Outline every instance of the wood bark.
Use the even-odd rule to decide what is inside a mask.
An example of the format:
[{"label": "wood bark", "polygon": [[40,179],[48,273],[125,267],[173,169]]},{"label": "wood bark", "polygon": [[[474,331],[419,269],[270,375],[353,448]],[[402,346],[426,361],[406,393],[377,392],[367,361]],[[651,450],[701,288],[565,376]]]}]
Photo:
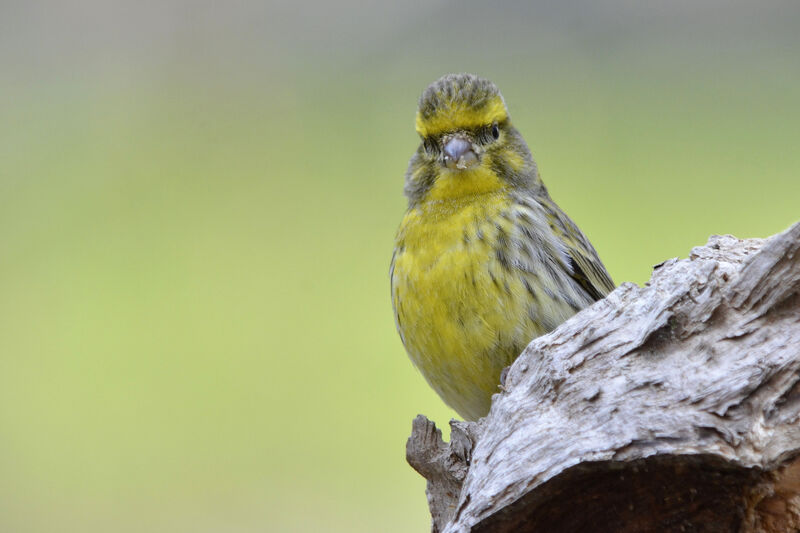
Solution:
[{"label": "wood bark", "polygon": [[407,447],[408,462],[426,478],[433,532],[667,532],[671,531],[768,532],[800,531],[800,223],[769,239],[740,240],[730,236],[714,236],[685,260],[671,259],[655,267],[650,282],[642,288],[627,282],[553,331],[534,340],[508,370],[488,416],[478,422],[451,422],[451,442],[444,443],[436,426],[420,414],[414,421]]}]

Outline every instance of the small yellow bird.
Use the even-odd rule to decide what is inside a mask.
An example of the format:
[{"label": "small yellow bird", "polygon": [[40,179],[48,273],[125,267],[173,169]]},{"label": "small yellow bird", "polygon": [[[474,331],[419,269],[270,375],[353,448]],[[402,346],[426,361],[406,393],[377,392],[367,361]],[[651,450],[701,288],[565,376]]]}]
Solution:
[{"label": "small yellow bird", "polygon": [[392,297],[397,329],[411,359],[441,398],[466,419],[477,419],[488,414],[492,394],[498,392],[501,371],[513,362],[531,340],[551,330],[578,311],[607,295],[615,286],[589,240],[550,198],[524,139],[512,125],[502,95],[491,81],[469,74],[449,74],[432,83],[420,97],[415,126],[422,141],[409,163],[404,183],[409,205],[398,230],[390,271]]}]

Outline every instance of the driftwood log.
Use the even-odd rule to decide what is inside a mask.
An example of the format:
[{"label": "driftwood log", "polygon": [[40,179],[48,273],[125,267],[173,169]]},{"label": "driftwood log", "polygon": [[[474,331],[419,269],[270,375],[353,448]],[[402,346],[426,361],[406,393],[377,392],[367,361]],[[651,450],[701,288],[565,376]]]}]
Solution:
[{"label": "driftwood log", "polygon": [[715,236],[684,260],[671,259],[655,267],[651,280],[644,288],[625,282],[606,298],[573,317],[551,333],[534,340],[508,370],[488,416],[477,423],[451,421],[451,441],[445,444],[437,427],[421,414],[415,419],[407,447],[407,461],[426,478],[433,532],[668,532],[672,531],[767,532],[800,531],[800,223],[769,239],[740,240],[730,236]]}]

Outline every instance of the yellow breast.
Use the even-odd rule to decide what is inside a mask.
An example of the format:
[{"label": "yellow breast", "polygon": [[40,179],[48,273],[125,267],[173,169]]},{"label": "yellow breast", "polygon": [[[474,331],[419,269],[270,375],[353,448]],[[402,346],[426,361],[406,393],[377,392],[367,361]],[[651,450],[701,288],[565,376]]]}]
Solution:
[{"label": "yellow breast", "polygon": [[[427,201],[407,211],[398,233],[392,268],[392,294],[398,330],[412,360],[430,384],[449,405],[467,419],[477,419],[488,412],[492,394],[498,392],[500,370],[512,362],[530,340],[543,332],[528,317],[529,296],[521,280],[501,265],[495,253],[502,240],[499,236],[513,234],[510,219],[501,215],[508,210],[511,202],[506,190],[496,188],[490,192],[450,196],[445,200]],[[443,183],[448,187],[458,187],[459,183]]]}]

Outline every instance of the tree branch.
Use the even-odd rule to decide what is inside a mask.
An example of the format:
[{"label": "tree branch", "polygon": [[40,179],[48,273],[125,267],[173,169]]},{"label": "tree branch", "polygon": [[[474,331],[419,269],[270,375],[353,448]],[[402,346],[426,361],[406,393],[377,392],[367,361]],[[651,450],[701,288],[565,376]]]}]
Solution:
[{"label": "tree branch", "polygon": [[713,236],[705,246],[694,248],[687,260],[671,259],[655,267],[651,281],[643,288],[627,282],[550,333],[534,340],[510,368],[488,416],[477,423],[454,422],[451,443],[445,444],[434,424],[421,416],[416,418],[407,447],[408,462],[426,478],[434,532],[498,531],[726,531],[771,532],[800,530],[800,253],[800,223],[784,232],[769,239],[739,240],[730,236]]}]

